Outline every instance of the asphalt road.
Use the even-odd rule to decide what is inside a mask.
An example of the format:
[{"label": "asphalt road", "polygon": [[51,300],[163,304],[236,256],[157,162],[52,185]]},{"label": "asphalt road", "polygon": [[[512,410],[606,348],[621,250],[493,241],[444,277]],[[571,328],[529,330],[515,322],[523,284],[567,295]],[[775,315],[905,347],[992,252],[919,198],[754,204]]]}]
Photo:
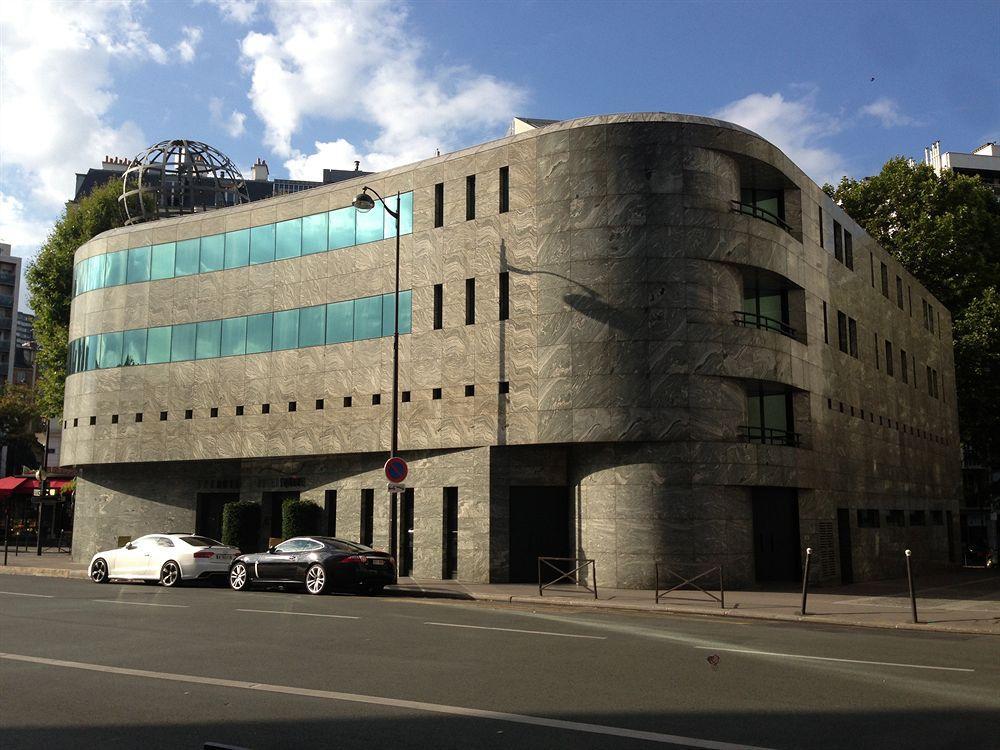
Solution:
[{"label": "asphalt road", "polygon": [[0,746],[5,750],[75,748],[200,748],[207,739],[257,750],[294,747],[441,748],[810,748],[1000,748],[1000,641],[996,637],[858,629],[660,615],[545,609],[386,597],[312,596],[294,592],[160,587],[0,575]]}]

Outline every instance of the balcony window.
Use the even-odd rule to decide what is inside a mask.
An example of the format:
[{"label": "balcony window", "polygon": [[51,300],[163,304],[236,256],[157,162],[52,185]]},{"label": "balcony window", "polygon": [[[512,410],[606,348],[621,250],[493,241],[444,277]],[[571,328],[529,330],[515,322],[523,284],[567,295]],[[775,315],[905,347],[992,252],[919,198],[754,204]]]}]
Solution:
[{"label": "balcony window", "polygon": [[755,278],[753,283],[744,287],[743,305],[741,310],[734,312],[734,323],[741,326],[769,330],[794,338],[797,332],[789,324],[788,290],[768,287]]},{"label": "balcony window", "polygon": [[732,201],[734,212],[753,216],[780,227],[791,233],[791,227],[785,221],[784,191],[749,188],[742,188],[739,201]]},{"label": "balcony window", "polygon": [[745,439],[751,442],[766,444],[794,446],[799,445],[799,435],[794,432],[794,425],[791,390],[784,386],[759,382],[748,387],[747,396],[747,424],[742,427]]}]

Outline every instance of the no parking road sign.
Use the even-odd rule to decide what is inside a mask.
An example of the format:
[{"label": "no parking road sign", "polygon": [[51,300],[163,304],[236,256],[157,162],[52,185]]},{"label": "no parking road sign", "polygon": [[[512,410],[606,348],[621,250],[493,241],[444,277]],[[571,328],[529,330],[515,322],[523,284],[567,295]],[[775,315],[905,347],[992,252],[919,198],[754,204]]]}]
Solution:
[{"label": "no parking road sign", "polygon": [[398,484],[404,481],[408,474],[408,467],[405,461],[398,457],[392,457],[385,463],[384,468],[385,475],[389,482]]}]

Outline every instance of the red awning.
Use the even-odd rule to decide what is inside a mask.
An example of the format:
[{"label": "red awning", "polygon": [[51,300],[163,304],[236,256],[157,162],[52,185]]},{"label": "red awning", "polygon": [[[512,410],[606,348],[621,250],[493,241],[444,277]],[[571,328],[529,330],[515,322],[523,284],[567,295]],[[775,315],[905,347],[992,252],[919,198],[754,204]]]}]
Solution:
[{"label": "red awning", "polygon": [[[35,479],[31,477],[7,477],[0,480],[0,499],[9,497],[14,494],[21,495],[32,495],[34,491],[40,488],[40,483]],[[53,477],[48,479],[46,483],[50,489],[60,492],[65,485],[73,480],[70,478],[57,478]]]}]

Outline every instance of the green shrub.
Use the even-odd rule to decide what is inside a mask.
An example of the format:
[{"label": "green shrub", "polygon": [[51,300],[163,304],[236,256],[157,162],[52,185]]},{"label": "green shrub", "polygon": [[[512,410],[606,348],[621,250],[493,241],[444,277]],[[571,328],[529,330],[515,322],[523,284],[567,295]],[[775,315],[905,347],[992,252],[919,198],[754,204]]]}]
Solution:
[{"label": "green shrub", "polygon": [[223,510],[222,540],[225,545],[238,547],[244,553],[258,551],[258,544],[261,522],[261,505],[251,501],[234,501],[224,505]]},{"label": "green shrub", "polygon": [[321,530],[322,510],[320,506],[312,502],[304,501],[294,498],[288,498],[282,504],[282,535],[285,540],[297,536],[318,534]]}]

